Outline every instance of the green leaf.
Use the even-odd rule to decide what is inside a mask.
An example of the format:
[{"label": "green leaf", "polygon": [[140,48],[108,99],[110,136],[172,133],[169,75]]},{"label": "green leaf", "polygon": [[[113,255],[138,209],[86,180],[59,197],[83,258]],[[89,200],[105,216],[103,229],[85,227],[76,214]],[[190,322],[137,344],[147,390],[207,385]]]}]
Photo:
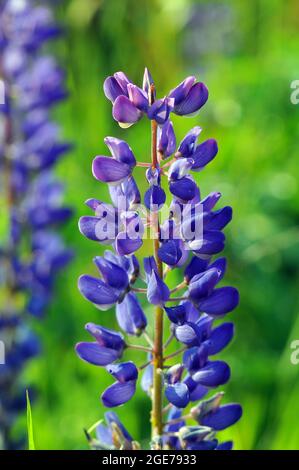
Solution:
[{"label": "green leaf", "polygon": [[28,450],[36,450],[35,446],[33,429],[32,416],[31,405],[28,390],[26,390],[27,413],[27,422],[28,442]]}]

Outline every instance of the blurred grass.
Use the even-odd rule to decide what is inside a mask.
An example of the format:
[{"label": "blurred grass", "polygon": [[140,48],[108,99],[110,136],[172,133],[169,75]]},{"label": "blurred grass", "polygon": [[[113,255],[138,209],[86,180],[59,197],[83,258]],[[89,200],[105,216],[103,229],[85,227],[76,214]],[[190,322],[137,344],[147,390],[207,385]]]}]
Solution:
[{"label": "blurred grass", "polygon": [[[35,327],[43,337],[44,355],[29,366],[25,376],[39,388],[39,398],[33,406],[36,447],[40,449],[66,449],[87,448],[82,429],[102,417],[103,411],[99,398],[101,392],[111,381],[107,374],[78,360],[73,351],[74,343],[87,337],[82,327],[89,320],[111,326],[114,321],[114,312],[99,312],[79,295],[76,285],[79,274],[92,272],[92,256],[102,253],[102,247],[82,238],[77,229],[77,218],[87,212],[83,203],[89,197],[106,198],[108,190],[93,179],[90,171],[92,158],[97,154],[106,153],[103,137],[111,134],[128,140],[139,160],[148,160],[149,128],[145,121],[127,131],[121,130],[111,118],[111,106],[102,93],[102,83],[106,76],[118,70],[123,70],[135,81],[140,82],[145,64],[150,68],[162,95],[189,74],[196,74],[208,85],[210,92],[209,102],[199,116],[188,119],[174,119],[178,140],[195,124],[203,127],[203,138],[216,137],[220,150],[217,160],[197,176],[203,195],[218,189],[223,193],[222,205],[229,203],[234,207],[234,219],[227,231],[228,241],[226,251],[229,261],[229,271],[226,282],[237,286],[241,294],[241,305],[231,317],[237,324],[237,334],[233,345],[221,356],[229,361],[232,368],[232,379],[226,388],[226,400],[241,402],[244,408],[244,416],[240,423],[224,432],[222,437],[233,438],[237,449],[299,449],[298,403],[299,383],[298,368],[290,364],[290,342],[299,338],[298,295],[299,228],[298,173],[299,108],[290,103],[290,82],[298,78],[299,8],[297,0],[206,1],[178,0],[75,0],[60,2],[58,15],[66,27],[66,36],[53,48],[68,71],[70,99],[55,113],[62,126],[64,136],[75,142],[75,151],[61,162],[58,173],[67,185],[66,201],[75,208],[75,216],[64,230],[66,241],[77,253],[72,265],[57,279],[56,295],[46,319]],[[144,440],[148,432],[149,401],[140,393],[118,413],[136,439]]]}]

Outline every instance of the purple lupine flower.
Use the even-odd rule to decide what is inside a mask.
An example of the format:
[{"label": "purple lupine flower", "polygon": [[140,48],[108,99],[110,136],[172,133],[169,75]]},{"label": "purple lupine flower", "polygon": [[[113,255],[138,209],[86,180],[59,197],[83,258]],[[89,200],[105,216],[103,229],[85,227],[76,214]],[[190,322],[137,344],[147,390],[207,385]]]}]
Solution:
[{"label": "purple lupine flower", "polygon": [[64,73],[52,56],[43,56],[40,52],[41,46],[50,39],[56,38],[60,33],[49,7],[29,1],[2,0],[0,10],[0,61],[1,75],[5,83],[5,104],[0,106],[0,111],[4,124],[3,142],[0,146],[0,169],[7,179],[8,194],[4,196],[8,203],[7,209],[10,216],[9,238],[6,245],[0,247],[0,285],[4,287],[9,298],[0,314],[0,337],[7,345],[6,364],[0,367],[0,434],[1,448],[16,449],[24,447],[23,436],[16,440],[10,432],[16,417],[26,409],[25,388],[20,376],[27,361],[39,354],[41,348],[37,336],[30,331],[26,322],[27,313],[39,317],[43,316],[51,299],[57,274],[72,259],[72,251],[67,249],[55,229],[70,218],[72,211],[63,206],[63,185],[57,181],[51,170],[54,165],[71,147],[69,143],[61,142],[57,125],[50,120],[49,109],[67,95],[64,85]]},{"label": "purple lupine flower", "polygon": [[125,450],[134,450],[134,443],[133,439],[121,422],[118,417],[115,413],[110,411],[105,413],[106,426],[102,423],[96,426],[96,440],[93,445],[95,449],[116,449],[120,447]]},{"label": "purple lupine flower", "polygon": [[101,399],[105,407],[111,408],[119,406],[125,403],[131,399],[135,393],[136,389],[136,383],[138,376],[138,371],[135,365],[131,362],[122,363],[113,365],[106,366],[107,371],[117,380],[102,393]]},{"label": "purple lupine flower", "polygon": [[[152,449],[230,450],[233,442],[219,442],[215,433],[230,426],[240,419],[242,410],[239,404],[221,404],[223,392],[210,396],[210,391],[228,382],[231,372],[229,365],[217,356],[233,340],[234,324],[228,321],[215,325],[215,321],[237,308],[239,293],[234,287],[222,285],[227,263],[224,257],[212,258],[223,250],[225,243],[224,229],[232,218],[231,206],[214,209],[222,194],[215,191],[202,198],[195,174],[213,160],[218,151],[217,142],[212,139],[196,144],[202,128],[196,126],[186,135],[177,148],[173,124],[169,114],[188,115],[196,112],[207,102],[208,92],[204,84],[197,82],[195,77],[188,77],[163,98],[157,98],[153,78],[146,68],[142,88],[132,83],[124,73],[118,72],[107,78],[104,84],[104,92],[113,105],[112,114],[122,127],[127,127],[146,117],[151,120],[152,134],[152,162],[139,162],[126,142],[109,136],[105,140],[113,157],[96,157],[93,164],[93,174],[100,183],[108,183],[112,204],[92,199],[86,203],[96,214],[81,218],[79,223],[80,231],[88,238],[108,245],[112,248],[94,260],[101,276],[82,275],[79,280],[79,288],[84,297],[103,311],[115,307],[116,320],[123,333],[92,326],[87,328],[94,338],[95,342],[79,343],[76,348],[80,358],[95,365],[104,367],[116,381],[101,394],[102,403],[109,408],[118,407],[133,399],[141,370],[141,388],[153,400],[152,417]],[[115,415],[106,415],[107,426],[98,425],[96,439],[90,439],[94,448],[117,449],[139,448]],[[140,184],[133,177],[135,166],[146,168],[144,182],[148,183],[141,207]],[[144,243],[143,271],[136,257],[149,228],[151,232],[153,251]],[[168,273],[178,268],[183,270],[183,280],[177,286],[169,287]],[[164,178],[172,198],[168,208],[166,192],[162,186]],[[163,344],[164,328],[169,328],[169,338]],[[133,362],[126,359],[127,350],[132,350]],[[165,405],[169,410],[166,422],[162,414]],[[154,336],[152,332],[150,317],[154,317]],[[140,338],[138,344],[131,343],[135,336]],[[140,354],[145,354],[144,362],[139,363]],[[182,411],[191,404],[190,411]],[[145,303],[153,309],[144,308]],[[192,419],[193,425],[186,424]]]},{"label": "purple lupine flower", "polygon": [[92,364],[103,366],[110,364],[121,357],[125,346],[125,342],[122,334],[95,324],[88,323],[85,328],[94,338],[97,342],[82,342],[77,344],[76,351],[80,358]]},{"label": "purple lupine flower", "polygon": [[167,120],[163,125],[159,127],[158,132],[158,137],[157,148],[158,152],[162,155],[162,159],[166,159],[172,155],[175,151],[176,145],[176,137],[174,131],[173,124],[171,121]]}]

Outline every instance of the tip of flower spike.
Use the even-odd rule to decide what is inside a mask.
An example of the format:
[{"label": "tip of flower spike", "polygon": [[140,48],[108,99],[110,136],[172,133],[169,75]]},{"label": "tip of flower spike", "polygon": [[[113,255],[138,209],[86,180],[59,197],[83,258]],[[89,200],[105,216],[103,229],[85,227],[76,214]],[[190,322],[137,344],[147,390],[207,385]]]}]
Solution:
[{"label": "tip of flower spike", "polygon": [[154,83],[152,76],[148,68],[146,67],[145,67],[143,79],[143,90],[148,94],[149,94],[151,87]]}]

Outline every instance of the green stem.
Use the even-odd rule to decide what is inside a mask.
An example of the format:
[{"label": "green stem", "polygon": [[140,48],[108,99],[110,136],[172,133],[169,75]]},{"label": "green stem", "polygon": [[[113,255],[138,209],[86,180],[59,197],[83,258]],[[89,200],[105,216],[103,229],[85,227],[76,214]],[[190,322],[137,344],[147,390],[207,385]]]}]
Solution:
[{"label": "green stem", "polygon": [[149,353],[153,352],[152,351],[152,349],[141,345],[130,344],[126,344],[127,348],[132,349],[143,351]]},{"label": "green stem", "polygon": [[133,287],[129,288],[131,289],[131,291],[142,294],[146,294],[147,293],[147,289]]},{"label": "green stem", "polygon": [[[152,413],[151,417],[152,429],[152,437],[161,436],[163,432],[163,417],[162,412],[163,408],[162,385],[163,353],[163,310],[162,306],[156,306],[154,316],[154,338],[153,361],[153,382],[152,405]],[[159,242],[159,220],[158,213],[153,213],[156,231],[153,243],[153,250],[158,269],[159,276],[163,279],[163,265],[158,256]],[[152,159],[152,167],[157,169],[158,165],[157,144],[157,123],[153,119],[151,123],[152,141],[152,149],[151,153]],[[150,103],[154,103],[154,94],[155,90],[152,85],[150,93]]]}]

